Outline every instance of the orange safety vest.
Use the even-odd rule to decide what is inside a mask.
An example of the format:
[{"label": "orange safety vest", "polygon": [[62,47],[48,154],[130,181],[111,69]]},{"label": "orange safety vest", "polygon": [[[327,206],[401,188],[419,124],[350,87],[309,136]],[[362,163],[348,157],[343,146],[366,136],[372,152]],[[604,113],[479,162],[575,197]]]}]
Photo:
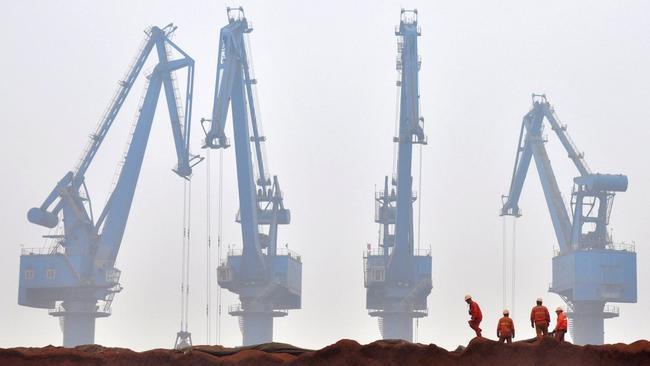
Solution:
[{"label": "orange safety vest", "polygon": [[568,323],[567,318],[564,312],[562,312],[558,314],[556,329],[557,330],[566,331],[568,327]]},{"label": "orange safety vest", "polygon": [[504,337],[511,337],[514,333],[514,324],[512,319],[508,317],[502,317],[499,321],[497,329],[499,336]]},{"label": "orange safety vest", "polygon": [[471,320],[480,322],[482,319],[482,313],[479,306],[476,302],[472,301],[470,304],[469,309],[469,313],[471,317]]},{"label": "orange safety vest", "polygon": [[531,312],[531,321],[535,323],[536,324],[544,324],[548,325],[550,322],[550,316],[548,311],[546,307],[542,305],[538,305],[533,308]]}]

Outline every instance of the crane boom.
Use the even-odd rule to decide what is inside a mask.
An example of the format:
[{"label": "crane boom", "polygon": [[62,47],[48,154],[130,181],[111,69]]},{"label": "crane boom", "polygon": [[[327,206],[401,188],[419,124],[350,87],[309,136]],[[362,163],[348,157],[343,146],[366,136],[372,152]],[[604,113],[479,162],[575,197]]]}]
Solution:
[{"label": "crane boom", "polygon": [[396,221],[395,226],[395,245],[390,257],[386,273],[388,281],[408,281],[411,276],[410,271],[413,254],[413,216],[412,157],[414,143],[426,143],[426,139],[421,122],[419,107],[419,84],[418,75],[419,69],[417,41],[419,34],[417,22],[404,22],[400,24],[399,34],[402,38],[401,65],[402,69],[400,101],[400,118],[398,143]]},{"label": "crane boom", "polygon": [[531,160],[534,157],[555,232],[561,250],[566,250],[571,236],[571,224],[569,215],[561,194],[545,145],[545,138],[543,134],[543,122],[549,107],[549,103],[535,100],[532,109],[523,117],[514,169],[508,196],[502,208],[502,215],[521,216],[518,203]]},{"label": "crane boom", "polygon": [[[51,228],[58,224],[60,212],[63,217],[63,235],[55,247],[47,253],[28,251],[21,256],[21,279],[19,289],[19,305],[51,309],[49,314],[63,318],[64,346],[93,343],[95,318],[110,316],[110,308],[114,295],[122,289],[119,283],[120,271],[115,268],[115,263],[124,234],[161,90],[164,88],[168,107],[178,162],[174,170],[179,176],[189,179],[194,165],[200,161],[200,157],[191,155],[189,151],[189,141],[194,61],[168,38],[176,28],[171,24],[163,28],[152,27],[146,31],[145,41],[109,106],[95,133],[91,135],[89,146],[75,171],[66,173],[40,207],[29,209],[28,220],[35,224]],[[85,182],[85,174],[115,119],[133,84],[154,47],[157,51],[158,63],[147,77],[146,89],[115,186],[96,221],[92,212],[92,205]],[[187,69],[187,87],[184,113],[181,108],[175,85],[174,72],[183,68]],[[172,60],[170,47],[180,53],[182,57]]]}]

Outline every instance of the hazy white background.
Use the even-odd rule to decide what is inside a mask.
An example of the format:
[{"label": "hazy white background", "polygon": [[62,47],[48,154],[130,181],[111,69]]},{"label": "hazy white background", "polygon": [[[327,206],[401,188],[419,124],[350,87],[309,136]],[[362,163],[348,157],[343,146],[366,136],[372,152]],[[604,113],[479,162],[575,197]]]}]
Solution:
[{"label": "hazy white background", "polygon": [[[396,41],[393,33],[402,6],[418,7],[423,34],[420,39],[422,111],[430,144],[423,149],[422,245],[432,247],[434,291],[429,298],[430,316],[419,322],[419,341],[452,348],[471,339],[463,295],[471,292],[483,308],[485,336],[492,337],[502,306],[500,197],[508,188],[521,118],[529,110],[531,92],[545,92],[595,172],[628,174],[630,181],[629,191],[617,196],[611,223],[616,240],[636,241],[638,256],[638,303],[621,305],[621,318],[606,321],[606,342],[629,342],[650,336],[650,328],[645,322],[650,306],[650,253],[648,141],[650,137],[650,3],[646,1],[509,1],[241,1],[255,28],[251,38],[272,173],[278,174],[294,221],[281,231],[280,241],[303,256],[303,308],[275,322],[275,339],[307,347],[321,347],[344,337],[367,343],[380,337],[376,320],[366,315],[361,256],[368,242],[376,243],[377,226],[373,222],[373,190],[390,170],[395,117]],[[2,1],[0,15],[1,125],[0,154],[2,165],[0,227],[4,245],[0,263],[0,347],[61,344],[58,322],[44,311],[16,305],[20,247],[42,246],[44,229],[27,223],[25,215],[28,208],[39,205],[64,173],[72,168],[141,40],[144,27],[172,22],[179,26],[174,40],[196,60],[193,144],[198,153],[202,134],[197,122],[210,114],[213,95],[218,29],[226,23],[225,3],[218,1]],[[97,343],[141,349],[171,346],[180,322],[179,302],[182,181],[169,170],[176,164],[166,111],[160,103],[118,262],[125,290],[114,301],[112,318],[97,320]],[[562,304],[557,295],[546,293],[551,277],[551,254],[556,242],[536,172],[531,170],[520,202],[525,215],[518,220],[515,318],[520,338],[534,335],[526,320],[535,297],[544,296],[551,308]],[[195,344],[206,341],[205,165],[194,173],[191,328]],[[136,86],[87,177],[97,207],[103,203],[141,92],[141,83]],[[224,244],[240,244],[240,230],[233,218],[237,209],[233,148],[224,153]],[[551,155],[564,196],[568,197],[575,171],[554,137],[549,135]],[[242,340],[235,318],[223,314],[221,343],[235,346]],[[237,301],[231,294],[224,292],[223,307]]]}]

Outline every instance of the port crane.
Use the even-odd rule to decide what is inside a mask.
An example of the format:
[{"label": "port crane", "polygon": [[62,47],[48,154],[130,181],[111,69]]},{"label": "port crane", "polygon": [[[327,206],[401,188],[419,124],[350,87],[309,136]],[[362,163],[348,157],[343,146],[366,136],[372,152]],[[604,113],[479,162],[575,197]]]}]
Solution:
[{"label": "port crane", "polygon": [[375,194],[375,222],[380,225],[379,247],[374,250],[370,248],[364,256],[364,276],[366,291],[366,306],[371,316],[378,317],[381,334],[384,339],[399,339],[413,341],[413,319],[427,316],[427,297],[432,289],[432,259],[430,253],[417,253],[414,247],[413,204],[417,198],[413,191],[412,164],[413,144],[427,144],[423,128],[424,121],[420,114],[419,82],[418,75],[421,63],[419,58],[417,40],[421,33],[417,21],[417,10],[401,10],[400,25],[395,31],[398,41],[397,69],[399,78],[397,85],[400,90],[399,121],[399,135],[392,140],[397,144],[397,173],[391,178],[385,176],[383,189]]},{"label": "port crane", "polygon": [[[521,213],[518,203],[530,163],[533,158],[540,178],[559,248],[552,259],[553,279],[549,291],[558,294],[567,304],[571,335],[576,344],[602,344],[604,340],[604,319],[618,317],[618,308],[605,304],[609,302],[633,303],[637,301],[636,257],[633,245],[614,243],[608,227],[614,197],[617,192],[626,192],[629,180],[625,175],[593,173],[567,132],[566,125],[562,124],[545,95],[533,95],[532,109],[523,117],[509,194],[505,198],[500,215],[520,217]],[[564,202],[545,147],[544,120],[547,120],[552,130],[557,136],[579,173],[574,179],[569,212]]]},{"label": "port crane", "polygon": [[[55,239],[53,247],[33,250],[24,250],[20,258],[20,274],[18,303],[24,306],[49,309],[49,314],[60,318],[63,332],[63,345],[67,347],[94,343],[95,319],[110,316],[113,297],[122,289],[119,282],[121,272],[115,266],[135,191],[161,90],[164,89],[178,162],[174,170],[181,177],[189,180],[194,166],[201,158],[190,154],[189,146],[194,60],[169,39],[177,28],[172,23],[162,28],[154,26],[147,29],[141,47],[117,89],[96,130],[91,134],[88,145],[75,169],[65,174],[40,206],[29,210],[27,216],[31,223],[53,229],[62,222],[62,234],[46,236]],[[117,179],[102,211],[96,216],[85,179],[85,175],[150,54],[155,49],[159,61],[146,78],[145,92],[141,100],[127,149],[118,169]],[[186,68],[187,78],[184,108],[181,103],[174,72]],[[172,60],[172,52],[181,56]]]},{"label": "port crane", "polygon": [[243,337],[243,345],[250,345],[271,342],[273,338],[273,318],[287,316],[289,309],[299,309],[301,305],[301,276],[302,266],[301,257],[285,248],[278,248],[278,226],[290,224],[290,210],[284,206],[283,196],[277,176],[269,175],[264,146],[266,138],[262,133],[255,90],[256,81],[251,66],[247,36],[253,29],[245,16],[243,8],[227,8],[228,24],[219,31],[218,61],[212,118],[201,121],[206,134],[204,147],[211,149],[225,149],[231,145],[225,133],[228,111],[232,110],[232,119],[239,201],[240,208],[235,221],[240,223],[243,246],[242,250],[230,249],[225,261],[218,266],[217,277],[219,286],[239,295],[241,303],[229,307],[229,315],[238,316]]}]

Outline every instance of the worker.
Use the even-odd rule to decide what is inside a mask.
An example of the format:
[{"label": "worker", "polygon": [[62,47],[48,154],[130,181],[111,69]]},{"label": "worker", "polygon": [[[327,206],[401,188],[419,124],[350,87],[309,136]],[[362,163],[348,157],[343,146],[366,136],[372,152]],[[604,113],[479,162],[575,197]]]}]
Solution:
[{"label": "worker", "polygon": [[466,295],[465,298],[466,303],[469,305],[469,314],[472,318],[468,321],[469,327],[476,332],[476,337],[482,337],[482,330],[479,326],[482,320],[482,314],[479,305],[474,301],[472,299],[471,295]]},{"label": "worker", "polygon": [[544,302],[542,298],[538,298],[536,301],[536,306],[532,309],[530,317],[531,323],[531,327],[535,328],[538,341],[539,339],[540,341],[542,337],[548,335],[548,329],[550,322],[550,316],[547,308],[541,304]]},{"label": "worker", "polygon": [[515,336],[515,330],[513,320],[509,316],[509,310],[504,308],[503,313],[503,317],[499,320],[497,328],[497,336],[499,340],[499,343],[504,343],[504,341],[509,344],[512,343],[512,340]]},{"label": "worker", "polygon": [[561,307],[556,308],[557,319],[556,326],[554,330],[555,338],[559,341],[564,341],[564,337],[567,331],[568,327],[568,323],[566,315]]}]

